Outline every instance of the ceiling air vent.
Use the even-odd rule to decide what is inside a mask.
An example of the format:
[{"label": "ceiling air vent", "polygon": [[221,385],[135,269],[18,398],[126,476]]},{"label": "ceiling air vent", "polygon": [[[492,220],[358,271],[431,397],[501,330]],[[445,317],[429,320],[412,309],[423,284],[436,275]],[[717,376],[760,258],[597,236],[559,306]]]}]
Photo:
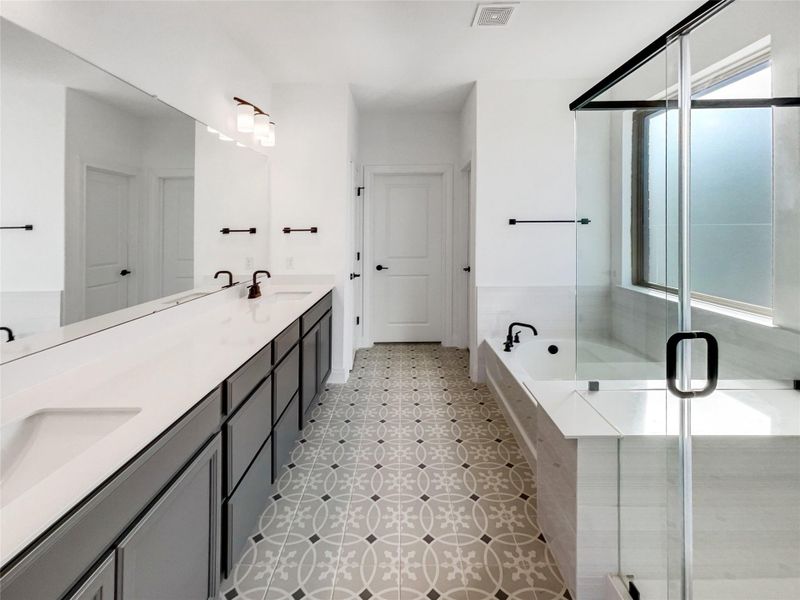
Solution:
[{"label": "ceiling air vent", "polygon": [[516,3],[494,3],[490,4],[479,4],[474,17],[472,27],[495,27],[508,26],[513,12],[516,7]]}]

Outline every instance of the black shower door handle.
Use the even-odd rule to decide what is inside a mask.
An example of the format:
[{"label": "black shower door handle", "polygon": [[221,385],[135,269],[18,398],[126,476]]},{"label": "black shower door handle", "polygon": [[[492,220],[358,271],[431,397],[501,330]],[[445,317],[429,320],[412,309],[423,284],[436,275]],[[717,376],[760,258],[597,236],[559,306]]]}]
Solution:
[{"label": "black shower door handle", "polygon": [[380,271],[383,270],[388,270],[388,267],[386,267],[380,264],[379,263],[376,267],[376,270]]},{"label": "black shower door handle", "polygon": [[[667,341],[666,350],[666,376],[668,389],[675,395],[682,398],[706,397],[715,391],[718,382],[719,356],[718,342],[712,334],[704,331],[687,331],[674,333]],[[707,345],[707,383],[701,390],[681,390],[677,384],[677,374],[678,348],[682,340],[703,339]]]}]

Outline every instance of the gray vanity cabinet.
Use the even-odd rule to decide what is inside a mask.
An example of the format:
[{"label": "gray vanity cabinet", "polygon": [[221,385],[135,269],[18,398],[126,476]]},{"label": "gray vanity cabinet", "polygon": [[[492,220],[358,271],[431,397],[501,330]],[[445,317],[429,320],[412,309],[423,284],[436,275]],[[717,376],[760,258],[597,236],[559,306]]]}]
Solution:
[{"label": "gray vanity cabinet", "polygon": [[115,556],[113,551],[89,576],[84,584],[73,594],[69,596],[67,600],[115,600]]},{"label": "gray vanity cabinet", "polygon": [[317,324],[305,336],[302,341],[301,352],[301,408],[300,406],[301,415],[305,423],[305,414],[312,406],[319,392],[318,379],[318,352],[320,332],[320,328]]},{"label": "gray vanity cabinet", "polygon": [[219,555],[219,516],[221,496],[221,445],[219,436],[215,436],[117,546],[117,600],[152,600],[157,598],[175,600],[206,600],[215,596],[217,588],[216,574],[220,572]]},{"label": "gray vanity cabinet", "polygon": [[299,404],[300,406],[299,394],[295,394],[281,418],[274,428],[273,433],[274,447],[273,445],[274,463],[273,479],[277,478],[281,465],[288,463],[296,439],[300,430],[299,413]]},{"label": "gray vanity cabinet", "polygon": [[306,413],[313,405],[324,388],[325,381],[330,374],[331,366],[331,294],[328,294],[302,317],[303,331],[303,337],[301,345],[301,400],[300,411],[303,427],[306,420]]},{"label": "gray vanity cabinet", "polygon": [[331,371],[331,346],[332,324],[332,314],[329,310],[323,317],[319,324],[320,331],[318,349],[318,386],[320,389],[324,388],[324,384]]}]

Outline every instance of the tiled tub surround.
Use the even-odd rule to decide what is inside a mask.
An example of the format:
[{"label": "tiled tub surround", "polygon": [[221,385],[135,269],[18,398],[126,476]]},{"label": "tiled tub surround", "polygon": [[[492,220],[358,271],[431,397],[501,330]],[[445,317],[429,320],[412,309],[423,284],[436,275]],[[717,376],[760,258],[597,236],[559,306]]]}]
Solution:
[{"label": "tiled tub surround", "polygon": [[[1,423],[4,427],[41,410],[93,410],[132,411],[130,418],[36,482],[15,491],[14,497],[4,498],[0,513],[2,565],[71,509],[173,424],[215,387],[327,293],[331,285],[298,285],[274,286],[266,284],[263,297],[253,301],[240,297],[241,290],[233,289],[105,331],[0,367],[3,387]],[[274,292],[310,292],[300,300],[275,302]],[[47,444],[49,440],[38,438],[37,445]],[[53,371],[57,362],[64,370]]]},{"label": "tiled tub surround", "polygon": [[274,493],[248,549],[221,591],[220,598],[253,600],[297,598],[336,599],[374,598],[411,600],[512,598],[519,600],[553,600],[570,598],[537,524],[535,478],[489,390],[468,380],[467,352],[428,344],[392,344],[359,351],[349,383],[342,386],[329,385],[293,452],[292,461],[279,476]]},{"label": "tiled tub surround", "polygon": [[[677,401],[662,390],[610,390],[588,393],[585,382],[535,380],[552,373],[554,364],[545,357],[538,363],[525,360],[524,343],[508,354],[484,345],[490,388],[510,414],[509,423],[535,423],[536,437],[530,452],[537,455],[538,522],[570,589],[582,600],[604,599],[604,578],[609,573],[633,574],[646,598],[666,599],[679,557],[678,524]],[[725,389],[708,398],[696,399],[693,412],[694,452],[695,575],[697,600],[791,600],[800,584],[800,407],[797,391],[773,389],[757,390]],[[520,441],[530,443],[532,435],[519,436]],[[531,344],[533,354],[540,349]]]}]

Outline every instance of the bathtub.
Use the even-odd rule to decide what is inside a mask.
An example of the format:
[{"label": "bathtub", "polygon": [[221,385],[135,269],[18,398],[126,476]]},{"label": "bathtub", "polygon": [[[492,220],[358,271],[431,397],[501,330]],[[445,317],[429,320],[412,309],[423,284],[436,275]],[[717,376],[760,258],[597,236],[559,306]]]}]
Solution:
[{"label": "bathtub", "polygon": [[537,336],[524,339],[509,352],[503,350],[504,338],[488,339],[482,345],[486,368],[487,383],[505,413],[507,420],[528,460],[534,469],[537,454],[535,441],[536,431],[537,403],[530,391],[535,380],[575,380],[575,340],[551,339],[544,339]]},{"label": "bathtub", "polygon": [[[481,346],[487,381],[537,478],[537,520],[573,596],[582,600],[607,600],[608,574],[634,574],[644,598],[662,600],[670,598],[669,544],[676,534],[667,513],[674,509],[677,490],[678,399],[664,392],[663,366],[618,345],[581,341],[577,349],[574,341],[527,336],[509,352],[503,352],[503,339],[487,339]],[[800,499],[800,407],[797,390],[774,388],[742,389],[741,382],[721,380],[715,395],[693,401],[693,452],[696,522],[694,571],[698,597],[737,600],[795,598],[800,572],[796,548],[800,527],[796,508]],[[600,392],[587,392],[587,374],[600,381]],[[763,581],[770,581],[771,596],[764,592]],[[576,353],[580,357],[578,379],[575,372]],[[757,523],[759,535],[753,536],[751,523]]]}]

